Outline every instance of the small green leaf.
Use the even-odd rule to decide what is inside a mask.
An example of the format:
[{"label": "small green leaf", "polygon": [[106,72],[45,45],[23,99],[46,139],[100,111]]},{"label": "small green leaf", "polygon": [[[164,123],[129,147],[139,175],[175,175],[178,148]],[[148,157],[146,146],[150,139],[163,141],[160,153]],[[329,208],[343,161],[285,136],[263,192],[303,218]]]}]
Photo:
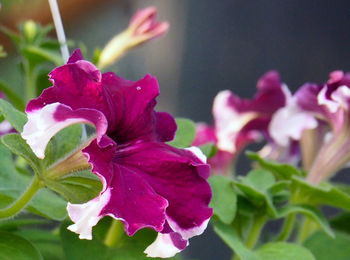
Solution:
[{"label": "small green leaf", "polygon": [[194,122],[188,119],[182,118],[178,118],[177,117],[176,122],[178,128],[176,132],[175,139],[172,141],[167,144],[180,148],[183,148],[190,147],[195,137],[196,131],[196,127]]},{"label": "small green leaf", "polygon": [[29,60],[34,61],[37,63],[48,61],[49,61],[58,66],[62,65],[63,63],[62,59],[59,54],[55,51],[50,50],[40,47],[32,45],[27,45],[26,47],[22,49],[23,55]]},{"label": "small green leaf", "polygon": [[25,159],[34,171],[39,175],[42,171],[42,164],[40,159],[34,154],[29,146],[23,138],[18,134],[7,134],[9,135],[2,136],[1,139],[2,143],[6,145],[13,153],[20,156]]},{"label": "small green leaf", "polygon": [[303,176],[304,174],[298,169],[290,165],[286,164],[281,164],[265,160],[258,155],[258,154],[251,152],[246,152],[246,154],[250,159],[255,161],[264,169],[269,171],[275,175],[278,179],[288,180],[289,179],[293,176]]},{"label": "small green leaf", "polygon": [[290,214],[299,213],[304,215],[310,218],[315,222],[325,231],[328,236],[333,237],[334,237],[334,233],[330,227],[327,220],[319,210],[311,206],[305,205],[289,205],[279,211],[279,218],[283,218]]},{"label": "small green leaf", "polygon": [[1,231],[0,234],[0,259],[17,260],[43,260],[43,259],[40,253],[30,242],[19,236],[9,233]]},{"label": "small green leaf", "polygon": [[327,205],[346,210],[350,210],[350,195],[342,191],[338,188],[329,183],[322,183],[317,186],[312,185],[305,180],[299,177],[294,176],[292,179],[292,184],[293,192],[296,194],[298,199],[297,202],[302,204],[321,205]]},{"label": "small green leaf", "polygon": [[200,146],[199,147],[203,153],[207,158],[211,158],[216,155],[217,151],[217,147],[212,143],[207,143],[209,144],[205,144]]},{"label": "small green leaf", "polygon": [[337,232],[335,239],[330,238],[328,235],[323,232],[316,232],[304,242],[304,246],[310,250],[314,255],[317,260],[346,260],[350,259],[350,237],[348,234]]},{"label": "small green leaf", "polygon": [[[0,173],[0,207],[6,207],[12,202],[20,196],[26,188],[30,181],[30,177],[20,173],[16,171],[15,164],[13,161],[12,155],[8,149],[2,144],[0,144],[0,166],[1,164]],[[32,212],[36,214],[50,218],[56,220],[63,220],[66,216],[66,202],[54,193],[45,189],[43,189],[38,192],[30,203],[27,209]]]},{"label": "small green leaf", "polygon": [[78,173],[74,173],[57,180],[51,181],[48,180],[45,182],[48,187],[56,192],[62,196],[68,201],[75,204],[79,204],[84,203],[96,197],[102,189],[102,185],[99,179],[93,174],[87,170]]},{"label": "small green leaf", "polygon": [[[299,245],[290,243],[280,242],[276,242],[278,243],[269,243],[264,245],[257,250],[256,253],[261,259],[266,260],[316,260],[316,259],[311,252],[307,249]],[[318,257],[317,260],[319,260]]]},{"label": "small green leaf", "polygon": [[[245,247],[237,233],[237,231],[231,226],[217,221],[217,222],[212,223],[214,224],[214,230],[225,243],[239,256],[241,260],[260,260],[258,256],[252,251]],[[262,260],[266,260],[264,259],[260,259]]]},{"label": "small green leaf", "polygon": [[25,114],[21,112],[16,109],[8,102],[2,99],[0,99],[0,114],[2,114],[6,120],[10,122],[10,123],[18,132],[22,132],[23,127],[27,120],[27,118]]},{"label": "small green leaf", "polygon": [[16,108],[20,110],[24,110],[25,105],[24,102],[21,97],[16,94],[8,84],[1,80],[0,81],[0,91],[4,93],[7,99],[13,104],[14,104]]},{"label": "small green leaf", "polygon": [[236,212],[237,197],[236,193],[233,188],[233,184],[232,179],[222,176],[217,175],[209,177],[209,182],[211,186],[213,195],[210,206],[214,208],[214,214],[218,216],[221,221],[226,224],[230,224],[233,220],[235,216]]},{"label": "small green leaf", "polygon": [[247,199],[260,210],[265,207],[266,212],[272,217],[277,217],[277,211],[274,205],[273,200],[274,202],[273,195],[270,191],[273,187],[275,183],[275,179],[273,175],[269,172],[265,170],[261,169],[256,169],[249,172],[247,176],[239,177],[237,181],[234,182],[235,187],[240,191],[242,196],[243,196]]}]

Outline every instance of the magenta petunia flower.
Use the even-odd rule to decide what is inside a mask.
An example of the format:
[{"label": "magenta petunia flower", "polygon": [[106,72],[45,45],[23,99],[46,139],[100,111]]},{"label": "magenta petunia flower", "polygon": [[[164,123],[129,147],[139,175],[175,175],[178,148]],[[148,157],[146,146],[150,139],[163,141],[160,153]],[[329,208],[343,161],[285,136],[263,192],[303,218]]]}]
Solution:
[{"label": "magenta petunia flower", "polygon": [[330,177],[350,160],[350,143],[348,142],[350,135],[349,129],[350,111],[350,73],[345,74],[341,71],[335,71],[330,74],[330,79],[324,84],[319,85],[311,83],[307,83],[302,86],[289,101],[287,106],[279,110],[274,117],[271,124],[270,132],[275,141],[283,145],[291,140],[301,140],[301,145],[303,149],[303,160],[304,168],[309,171],[308,178],[309,182],[316,184]]},{"label": "magenta petunia flower", "polygon": [[213,106],[214,128],[205,124],[198,124],[197,129],[197,134],[193,145],[200,145],[210,143],[214,143],[218,150],[217,154],[212,158],[209,161],[215,172],[219,174],[229,174],[231,166],[240,151],[249,144],[260,139],[267,134],[267,127],[271,119],[272,114],[277,110],[285,105],[286,99],[278,73],[273,71],[267,73],[259,79],[257,86],[258,92],[253,99],[242,99],[237,96],[228,90],[222,91],[215,97]]},{"label": "magenta petunia flower", "polygon": [[54,69],[49,75],[54,86],[47,89],[36,99],[30,101],[27,106],[28,123],[24,127],[22,135],[38,157],[43,158],[46,145],[52,136],[63,128],[76,123],[92,123],[96,129],[96,137],[83,151],[92,167],[92,171],[102,180],[103,188],[99,196],[84,204],[68,204],[68,213],[74,224],[68,228],[72,231],[78,233],[80,238],[92,239],[91,229],[103,217],[107,215],[124,222],[126,234],[131,236],[140,229],[147,227],[152,228],[158,232],[158,238],[145,251],[149,257],[171,257],[186,247],[189,238],[201,234],[205,229],[212,214],[212,209],[208,207],[211,197],[211,191],[207,181],[210,169],[205,157],[198,148],[178,149],[163,143],[173,139],[176,128],[175,120],[168,114],[154,111],[159,90],[157,79],[148,75],[136,82],[125,80],[112,73],[101,73],[94,65],[83,59],[79,51],[75,51],[66,65]]}]

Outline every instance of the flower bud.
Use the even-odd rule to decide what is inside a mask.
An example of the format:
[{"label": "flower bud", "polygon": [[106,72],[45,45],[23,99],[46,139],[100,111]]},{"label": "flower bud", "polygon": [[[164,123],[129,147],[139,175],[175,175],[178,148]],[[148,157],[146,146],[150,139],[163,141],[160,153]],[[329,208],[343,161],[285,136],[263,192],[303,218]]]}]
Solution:
[{"label": "flower bud", "polygon": [[112,64],[120,59],[123,54],[129,50],[150,40],[154,39],[163,35],[168,31],[169,25],[167,22],[160,22],[156,21],[156,17],[157,11],[155,7],[149,7],[139,11],[132,17],[128,28],[110,40],[107,44],[103,49],[99,58],[98,67],[101,69],[106,67]]}]

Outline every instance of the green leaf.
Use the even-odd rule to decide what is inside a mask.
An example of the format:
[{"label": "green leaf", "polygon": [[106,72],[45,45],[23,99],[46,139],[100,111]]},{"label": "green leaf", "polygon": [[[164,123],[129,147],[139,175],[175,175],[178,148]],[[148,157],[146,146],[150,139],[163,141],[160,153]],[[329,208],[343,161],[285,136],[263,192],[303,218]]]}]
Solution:
[{"label": "green leaf", "polygon": [[8,102],[2,99],[0,99],[0,112],[4,117],[6,120],[10,122],[10,123],[18,132],[22,132],[23,127],[27,120],[27,118],[25,114],[21,112],[16,109]]},{"label": "green leaf", "polygon": [[265,160],[258,155],[258,154],[251,152],[246,152],[246,154],[250,159],[255,161],[264,169],[269,171],[275,175],[278,179],[288,180],[289,179],[293,176],[301,176],[306,175],[298,169],[290,165],[286,164],[281,164]]},{"label": "green leaf", "polygon": [[26,47],[22,49],[23,54],[26,58],[32,62],[38,63],[42,62],[49,61],[53,63],[57,66],[59,66],[63,64],[62,58],[60,56],[56,51],[49,50],[38,46],[31,45],[27,45]]},{"label": "green leaf", "polygon": [[205,144],[200,146],[199,147],[203,153],[207,158],[211,158],[216,155],[217,151],[217,147],[212,143],[207,143],[209,144]]},{"label": "green leaf", "polygon": [[9,260],[43,260],[42,256],[41,256],[39,251],[28,241],[21,237],[13,234],[1,231],[0,234],[0,259]]},{"label": "green leaf", "polygon": [[[0,207],[6,207],[12,202],[20,196],[26,188],[30,181],[30,177],[17,172],[15,165],[13,161],[12,154],[6,148],[3,144],[0,144],[0,166],[1,164],[0,173]],[[54,193],[46,189],[42,189],[42,190],[38,192],[30,203],[27,209],[32,212],[55,220],[63,220],[66,216],[66,202]]]},{"label": "green leaf", "polygon": [[333,237],[334,237],[334,233],[329,225],[327,220],[319,210],[311,206],[305,205],[289,205],[284,208],[280,210],[279,211],[279,218],[283,218],[290,214],[299,213],[304,215],[310,218],[319,225],[328,236]]},{"label": "green leaf", "polygon": [[32,152],[32,150],[23,138],[18,134],[7,134],[9,135],[2,136],[1,139],[2,143],[6,145],[13,153],[24,158],[31,167],[37,174],[41,174],[42,170],[42,163],[40,159]]},{"label": "green leaf", "polygon": [[8,84],[1,80],[0,81],[0,91],[4,93],[6,97],[11,103],[15,105],[16,108],[20,110],[24,110],[25,105],[23,100],[16,94]]},{"label": "green leaf", "polygon": [[293,191],[297,196],[297,202],[302,204],[321,205],[327,205],[346,210],[350,210],[350,195],[342,191],[338,188],[329,183],[322,183],[317,186],[312,185],[305,180],[301,178],[297,177],[292,177],[292,184],[294,191]]},{"label": "green leaf", "polygon": [[80,172],[71,174],[60,179],[52,181],[47,180],[45,183],[48,187],[61,195],[68,201],[75,204],[79,204],[84,203],[96,197],[100,192],[102,188],[102,185],[99,179],[93,174],[87,170]]},{"label": "green leaf", "polygon": [[65,255],[66,260],[109,260],[108,255],[109,251],[107,247],[101,241],[97,239],[93,236],[93,240],[82,240],[78,238],[78,235],[66,229],[70,223],[66,221],[62,223],[60,230],[61,241]]},{"label": "green leaf", "polygon": [[[266,244],[258,249],[256,253],[261,259],[266,260],[316,260],[316,259],[313,255],[309,250],[299,245],[290,243],[280,242],[276,242],[278,243],[270,243]],[[319,258],[317,258],[317,260],[319,260]],[[330,258],[328,259],[332,259],[334,258]]]},{"label": "green leaf", "polygon": [[214,230],[225,243],[239,256],[241,260],[260,260],[260,258],[252,251],[245,247],[241,240],[236,231],[232,226],[219,222],[214,222]]},{"label": "green leaf", "polygon": [[249,172],[247,176],[239,177],[237,181],[234,181],[234,184],[241,193],[241,195],[247,199],[260,210],[264,208],[269,215],[273,217],[277,217],[277,211],[274,205],[273,200],[273,194],[269,191],[274,188],[275,183],[275,179],[273,175],[269,172],[265,170],[261,169],[256,169]]},{"label": "green leaf", "polygon": [[350,237],[348,234],[337,232],[335,239],[330,238],[328,235],[322,232],[316,232],[308,238],[304,243],[304,246],[310,250],[314,255],[317,260],[350,260]]},{"label": "green leaf", "polygon": [[64,259],[64,255],[62,247],[60,238],[58,234],[54,234],[53,232],[48,230],[30,229],[25,229],[14,232],[19,235],[29,241],[38,249],[45,260],[60,260]]},{"label": "green leaf", "polygon": [[350,236],[350,224],[349,226],[350,220],[350,213],[346,212],[347,213],[342,213],[333,218],[330,223],[332,227],[333,228],[339,231],[341,231],[349,234]]},{"label": "green leaf", "polygon": [[211,186],[213,196],[210,205],[214,210],[214,214],[225,224],[230,224],[233,220],[235,216],[236,212],[237,202],[237,197],[236,193],[233,188],[233,184],[232,179],[222,176],[217,175],[209,177],[209,182]]},{"label": "green leaf", "polygon": [[194,122],[188,119],[182,118],[176,118],[177,129],[176,133],[175,138],[174,140],[168,143],[168,144],[179,148],[183,148],[190,147],[195,137],[196,131],[196,127]]},{"label": "green leaf", "polygon": [[25,226],[35,225],[42,224],[47,224],[48,222],[47,220],[41,219],[36,219],[38,218],[33,219],[29,218],[21,219],[15,218],[17,219],[13,219],[1,220],[0,225],[0,229],[3,230],[9,231],[17,229],[20,227]]}]

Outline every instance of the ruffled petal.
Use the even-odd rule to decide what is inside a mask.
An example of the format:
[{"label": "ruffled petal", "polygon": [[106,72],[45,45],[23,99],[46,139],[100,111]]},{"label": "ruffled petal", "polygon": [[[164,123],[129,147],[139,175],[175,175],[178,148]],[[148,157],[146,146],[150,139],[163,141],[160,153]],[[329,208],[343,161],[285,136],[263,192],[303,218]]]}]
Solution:
[{"label": "ruffled petal", "polygon": [[140,175],[133,168],[117,163],[116,154],[117,154],[116,147],[111,145],[105,148],[101,149],[99,145],[94,141],[83,151],[88,157],[89,162],[92,164],[92,171],[99,176],[104,184],[104,189],[111,191],[110,199],[100,213],[101,216],[109,215],[117,219],[121,219],[125,225],[126,232],[131,236],[138,230],[145,227],[150,227],[157,231],[161,231],[165,222],[165,211],[168,205],[168,201],[154,191],[153,187]]},{"label": "ruffled petal", "polygon": [[107,73],[103,74],[91,63],[82,59],[80,51],[75,51],[69,60],[67,64],[53,70],[49,75],[54,86],[44,90],[42,94],[37,98],[30,101],[27,106],[26,111],[28,113],[40,109],[49,104],[56,103],[60,103],[71,107],[73,110],[81,108],[88,108],[97,110],[104,114],[108,122],[108,128],[107,132],[109,136],[116,140],[118,144],[132,142],[140,140],[155,141],[169,141],[173,139],[176,129],[175,119],[167,113],[156,113],[154,109],[156,102],[155,98],[159,95],[159,87],[156,78],[149,75],[136,82],[123,79],[112,73]]},{"label": "ruffled petal", "polygon": [[156,239],[151,245],[147,247],[144,253],[146,253],[148,257],[154,257],[167,258],[175,256],[177,253],[181,251],[188,246],[188,241],[183,239],[182,239],[180,235],[174,232],[170,233],[164,234],[158,232],[158,235]]},{"label": "ruffled petal", "polygon": [[104,188],[101,194],[106,190],[110,190],[110,197],[98,216],[108,215],[124,221],[126,232],[131,236],[138,230],[145,227],[150,227],[157,231],[162,231],[166,222],[170,225],[172,229],[186,239],[203,232],[213,211],[208,207],[211,197],[210,187],[206,180],[209,175],[209,167],[203,160],[203,155],[199,149],[182,150],[174,148],[162,143],[151,142],[134,144],[133,146],[119,147],[111,145],[102,149],[95,141],[83,150],[93,167],[92,171],[98,175],[104,184]]},{"label": "ruffled petal", "polygon": [[96,132],[97,140],[99,140],[107,130],[107,122],[104,116],[101,112],[91,109],[84,109],[84,108],[73,110],[68,106],[58,103],[53,103],[36,110],[31,110],[27,112],[28,120],[24,126],[23,131],[21,134],[36,155],[40,158],[45,158],[45,149],[50,140],[57,132],[70,125],[80,123],[86,123],[94,125],[96,128]]}]

